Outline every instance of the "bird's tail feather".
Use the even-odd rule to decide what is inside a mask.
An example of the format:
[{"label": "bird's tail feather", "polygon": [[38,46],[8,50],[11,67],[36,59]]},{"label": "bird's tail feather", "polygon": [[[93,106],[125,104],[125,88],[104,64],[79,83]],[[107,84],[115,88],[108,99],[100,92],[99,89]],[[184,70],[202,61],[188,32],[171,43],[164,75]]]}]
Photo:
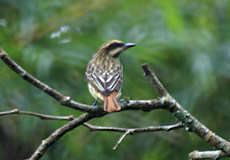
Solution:
[{"label": "bird's tail feather", "polygon": [[116,94],[117,96],[117,92],[115,92],[111,93],[108,97],[106,96],[104,96],[104,111],[106,111],[110,113],[112,112],[119,111],[121,108],[117,101]]}]

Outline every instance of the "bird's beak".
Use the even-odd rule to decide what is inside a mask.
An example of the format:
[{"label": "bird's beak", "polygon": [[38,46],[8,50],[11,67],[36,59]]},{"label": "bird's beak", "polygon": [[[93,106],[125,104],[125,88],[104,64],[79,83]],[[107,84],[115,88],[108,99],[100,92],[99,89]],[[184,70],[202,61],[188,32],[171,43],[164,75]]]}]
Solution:
[{"label": "bird's beak", "polygon": [[123,50],[125,50],[132,47],[136,45],[135,43],[125,43],[123,47],[122,46]]}]

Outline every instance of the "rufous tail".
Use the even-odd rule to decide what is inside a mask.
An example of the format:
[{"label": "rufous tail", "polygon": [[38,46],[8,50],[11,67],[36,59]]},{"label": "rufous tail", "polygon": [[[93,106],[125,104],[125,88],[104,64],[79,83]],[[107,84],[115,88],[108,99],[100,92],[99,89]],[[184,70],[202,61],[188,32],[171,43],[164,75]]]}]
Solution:
[{"label": "rufous tail", "polygon": [[111,93],[108,97],[106,96],[102,97],[104,98],[104,111],[106,111],[110,113],[112,112],[119,111],[121,108],[117,101],[116,95],[119,93],[116,92]]}]

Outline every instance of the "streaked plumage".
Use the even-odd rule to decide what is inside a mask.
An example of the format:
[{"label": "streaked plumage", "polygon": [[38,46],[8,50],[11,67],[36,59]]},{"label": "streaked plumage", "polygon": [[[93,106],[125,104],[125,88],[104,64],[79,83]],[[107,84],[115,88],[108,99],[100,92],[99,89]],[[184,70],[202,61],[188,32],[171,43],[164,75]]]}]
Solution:
[{"label": "streaked plumage", "polygon": [[130,47],[135,46],[135,44],[131,43],[124,43],[120,41],[116,40],[112,40],[103,44],[95,56],[88,64],[87,69],[85,75],[85,80],[89,82],[88,83],[89,90],[92,96],[96,99],[100,99],[104,101],[104,110],[110,112],[112,112],[120,110],[120,106],[117,102],[117,97],[118,99],[121,94],[121,88],[123,81],[123,73],[122,75],[123,68],[119,60],[119,56],[121,52]]}]

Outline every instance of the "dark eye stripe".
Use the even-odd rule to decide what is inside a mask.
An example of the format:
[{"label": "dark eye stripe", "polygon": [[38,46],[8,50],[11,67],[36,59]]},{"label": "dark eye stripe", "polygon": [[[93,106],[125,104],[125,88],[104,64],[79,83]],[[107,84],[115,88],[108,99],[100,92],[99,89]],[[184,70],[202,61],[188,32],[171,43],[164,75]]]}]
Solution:
[{"label": "dark eye stripe", "polygon": [[112,44],[112,46],[117,47],[121,47],[122,44],[120,43],[116,43],[116,42]]},{"label": "dark eye stripe", "polygon": [[108,50],[112,50],[116,48],[121,47],[125,44],[121,43],[114,42],[114,44],[113,42],[110,46],[109,44]]}]

